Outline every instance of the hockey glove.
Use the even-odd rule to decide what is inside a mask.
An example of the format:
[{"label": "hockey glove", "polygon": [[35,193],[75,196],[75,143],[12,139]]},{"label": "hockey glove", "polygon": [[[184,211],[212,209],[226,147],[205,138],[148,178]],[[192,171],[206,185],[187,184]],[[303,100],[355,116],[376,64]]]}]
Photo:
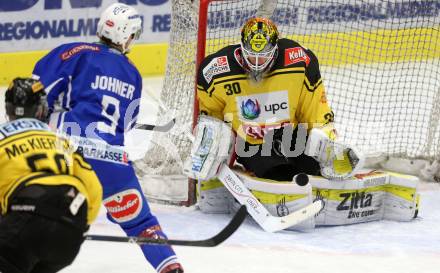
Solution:
[{"label": "hockey glove", "polygon": [[361,154],[352,147],[346,144],[341,143],[335,140],[335,137],[331,135],[321,128],[315,128],[310,131],[306,146],[305,154],[314,158],[319,162],[322,176],[328,179],[335,180],[342,180],[352,176],[363,166],[364,158]]}]

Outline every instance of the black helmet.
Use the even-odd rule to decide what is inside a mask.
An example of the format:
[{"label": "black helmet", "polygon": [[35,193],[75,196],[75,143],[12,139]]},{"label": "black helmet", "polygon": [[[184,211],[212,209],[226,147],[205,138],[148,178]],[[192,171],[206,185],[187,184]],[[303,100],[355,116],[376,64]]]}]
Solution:
[{"label": "black helmet", "polygon": [[47,121],[48,113],[48,107],[43,86],[40,82],[31,78],[15,78],[11,83],[5,94],[5,103],[6,113],[9,120],[13,120],[21,118],[36,118],[42,121]]}]

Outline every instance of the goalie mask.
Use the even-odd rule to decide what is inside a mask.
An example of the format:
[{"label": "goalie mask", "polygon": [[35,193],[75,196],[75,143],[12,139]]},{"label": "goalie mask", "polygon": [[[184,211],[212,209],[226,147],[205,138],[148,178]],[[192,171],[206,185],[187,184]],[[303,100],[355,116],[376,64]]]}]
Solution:
[{"label": "goalie mask", "polygon": [[252,18],[246,22],[246,23],[242,29],[241,34],[241,47],[243,58],[250,71],[252,76],[256,79],[261,79],[261,75],[271,67],[276,57],[278,48],[277,44],[279,35],[276,25],[268,19],[264,18]]},{"label": "goalie mask", "polygon": [[121,47],[123,53],[128,53],[131,43],[131,39],[136,40],[139,38],[142,31],[142,21],[140,16],[136,10],[132,7],[121,3],[116,3],[109,6],[102,14],[98,23],[97,32],[98,37],[108,39],[114,44]]},{"label": "goalie mask", "polygon": [[48,113],[48,107],[44,90],[42,85],[39,81],[29,78],[15,78],[6,91],[5,96],[5,103],[6,113],[9,120],[13,120],[21,118],[36,118],[42,121],[47,121]]}]

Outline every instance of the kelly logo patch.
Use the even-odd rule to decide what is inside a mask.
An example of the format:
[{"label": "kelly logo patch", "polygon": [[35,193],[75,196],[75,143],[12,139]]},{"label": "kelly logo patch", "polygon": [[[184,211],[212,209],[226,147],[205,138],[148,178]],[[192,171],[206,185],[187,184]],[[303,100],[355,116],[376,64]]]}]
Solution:
[{"label": "kelly logo patch", "polygon": [[305,62],[305,63],[307,67],[310,61],[310,57],[307,55],[302,47],[295,47],[293,48],[289,48],[285,50],[285,55],[284,57],[285,63],[284,65],[286,66],[297,63],[301,62]]},{"label": "kelly logo patch", "polygon": [[140,194],[137,190],[133,189],[129,189],[111,196],[102,201],[111,217],[118,223],[127,222],[136,218],[139,214],[142,208],[142,200]]},{"label": "kelly logo patch", "polygon": [[220,57],[214,58],[203,70],[203,75],[205,79],[209,84],[214,76],[230,71],[228,60],[226,56],[222,56]]}]

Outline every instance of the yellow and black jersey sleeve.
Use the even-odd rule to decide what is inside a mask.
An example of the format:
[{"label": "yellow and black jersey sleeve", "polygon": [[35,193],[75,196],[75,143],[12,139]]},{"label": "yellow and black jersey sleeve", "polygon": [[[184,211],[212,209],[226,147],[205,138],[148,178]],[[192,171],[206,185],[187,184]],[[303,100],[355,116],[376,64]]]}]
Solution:
[{"label": "yellow and black jersey sleeve", "polygon": [[199,109],[199,113],[215,117],[223,120],[223,110],[225,105],[223,101],[215,96],[216,94],[213,95],[215,88],[214,84],[210,80],[209,83],[204,75],[203,70],[207,68],[206,64],[207,60],[206,58],[199,69],[197,81],[197,90],[196,92]]},{"label": "yellow and black jersey sleeve", "polygon": [[329,105],[326,97],[325,90],[320,73],[318,60],[311,50],[307,50],[307,55],[311,59],[307,67],[306,66],[304,81],[300,95],[296,115],[299,123],[307,123],[309,129],[316,127],[320,127],[334,121],[334,115]]}]

